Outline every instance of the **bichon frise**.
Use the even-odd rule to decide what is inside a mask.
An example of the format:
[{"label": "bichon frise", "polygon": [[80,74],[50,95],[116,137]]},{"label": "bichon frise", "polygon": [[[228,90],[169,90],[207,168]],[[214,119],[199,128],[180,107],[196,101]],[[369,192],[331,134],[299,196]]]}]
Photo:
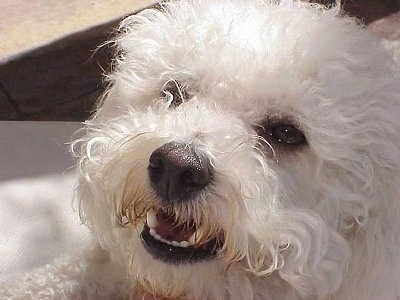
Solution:
[{"label": "bichon frise", "polygon": [[400,80],[392,55],[371,35],[353,20],[341,15],[338,5],[329,9],[317,5],[290,0],[274,1],[241,0],[194,0],[166,3],[127,18],[121,24],[120,33],[114,41],[117,51],[112,72],[108,76],[110,87],[91,120],[87,121],[84,136],[74,144],[80,149],[78,190],[81,215],[108,256],[102,263],[106,266],[101,273],[95,265],[87,270],[86,278],[104,278],[103,295],[119,293],[174,299],[363,299],[397,300],[400,295]]}]

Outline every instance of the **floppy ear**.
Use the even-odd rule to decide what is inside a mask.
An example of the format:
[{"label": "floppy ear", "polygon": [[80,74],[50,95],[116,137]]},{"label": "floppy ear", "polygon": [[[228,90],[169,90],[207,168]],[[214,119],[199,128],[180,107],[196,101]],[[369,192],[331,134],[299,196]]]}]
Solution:
[{"label": "floppy ear", "polygon": [[316,296],[321,299],[337,291],[341,285],[344,279],[346,269],[348,265],[350,257],[350,250],[345,240],[337,233],[325,227],[323,221],[316,219],[312,220],[309,216],[303,216],[301,222],[295,225],[293,229],[293,241],[289,242],[289,246],[284,255],[284,263],[282,267],[279,271],[280,276],[285,280],[305,299],[311,298]]},{"label": "floppy ear", "polygon": [[[285,210],[283,211],[275,211],[274,215],[267,217],[271,220],[277,216],[278,221],[270,226],[276,226],[280,231],[276,237],[278,245],[271,246],[270,238],[266,238],[267,232],[263,233],[259,230],[252,234],[258,245],[250,246],[247,258],[250,269],[257,275],[265,275],[274,272],[278,272],[281,278],[292,286],[295,291],[306,300],[316,296],[322,298],[336,291],[342,283],[350,256],[350,250],[345,239],[332,230],[326,227],[325,223],[318,215],[308,211]],[[268,265],[262,267],[262,262]],[[251,267],[258,266],[259,270]]]}]

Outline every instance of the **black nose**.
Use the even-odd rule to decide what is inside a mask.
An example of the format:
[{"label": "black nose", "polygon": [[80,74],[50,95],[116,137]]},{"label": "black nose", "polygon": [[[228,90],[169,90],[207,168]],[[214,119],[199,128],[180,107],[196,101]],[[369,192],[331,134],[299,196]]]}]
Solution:
[{"label": "black nose", "polygon": [[170,202],[182,201],[192,199],[194,195],[206,187],[210,183],[211,175],[211,167],[209,161],[203,156],[196,153],[194,148],[190,145],[173,142],[170,142],[156,149],[150,156],[149,161],[148,172],[151,184],[156,193],[163,199]]}]

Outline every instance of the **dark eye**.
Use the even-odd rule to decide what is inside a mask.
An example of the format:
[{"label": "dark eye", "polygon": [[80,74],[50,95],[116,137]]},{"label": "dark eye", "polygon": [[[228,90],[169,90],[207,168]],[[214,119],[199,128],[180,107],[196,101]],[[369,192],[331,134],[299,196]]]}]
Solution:
[{"label": "dark eye", "polygon": [[281,144],[292,145],[302,145],[308,143],[303,133],[298,129],[294,126],[290,124],[271,124],[264,127],[263,128],[261,135],[269,141],[273,141]]},{"label": "dark eye", "polygon": [[186,90],[185,90],[184,86],[177,82],[172,80],[169,80],[164,86],[162,92],[163,96],[169,104],[169,108],[170,106],[172,108],[177,107],[183,103],[187,98]]}]

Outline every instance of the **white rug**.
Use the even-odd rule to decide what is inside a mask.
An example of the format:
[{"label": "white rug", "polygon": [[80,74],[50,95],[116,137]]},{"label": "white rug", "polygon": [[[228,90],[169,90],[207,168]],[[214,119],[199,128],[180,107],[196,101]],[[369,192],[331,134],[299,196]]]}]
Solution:
[{"label": "white rug", "polygon": [[73,170],[74,161],[68,152],[68,147],[66,143],[70,140],[71,134],[81,126],[75,123],[0,122],[0,258],[0,281],[44,265],[60,255],[77,248],[88,241],[89,235],[86,227],[81,224],[78,214],[73,208],[74,188],[76,181],[76,176]]}]

